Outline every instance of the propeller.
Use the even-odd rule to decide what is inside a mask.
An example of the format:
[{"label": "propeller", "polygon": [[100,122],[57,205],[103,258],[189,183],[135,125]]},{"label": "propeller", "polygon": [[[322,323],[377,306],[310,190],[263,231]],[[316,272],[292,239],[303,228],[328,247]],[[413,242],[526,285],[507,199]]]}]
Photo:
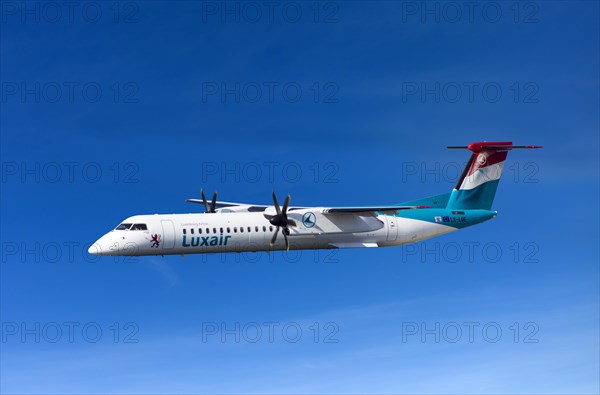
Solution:
[{"label": "propeller", "polygon": [[280,208],[278,201],[276,197],[275,191],[273,191],[272,195],[275,209],[277,214],[273,215],[264,214],[271,224],[276,227],[275,231],[272,238],[270,242],[270,246],[272,247],[276,241],[280,228],[281,228],[282,232],[285,242],[286,250],[289,250],[289,244],[288,237],[290,233],[289,226],[296,226],[295,222],[287,217],[287,212],[290,200],[291,200],[291,195],[288,195],[285,200],[282,208]]},{"label": "propeller", "polygon": [[210,205],[210,207],[208,203],[205,195],[203,189],[201,189],[201,195],[205,210],[206,213],[215,213],[216,204],[217,198],[217,192],[214,193]]}]

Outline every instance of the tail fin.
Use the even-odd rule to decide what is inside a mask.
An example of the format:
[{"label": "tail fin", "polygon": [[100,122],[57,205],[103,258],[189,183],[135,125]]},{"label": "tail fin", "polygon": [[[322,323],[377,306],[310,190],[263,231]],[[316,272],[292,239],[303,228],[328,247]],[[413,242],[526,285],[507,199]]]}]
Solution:
[{"label": "tail fin", "polygon": [[449,146],[450,149],[469,149],[472,153],[470,158],[457,183],[450,196],[447,206],[448,209],[479,209],[490,210],[493,202],[508,150],[523,148],[542,148],[539,146],[513,146],[511,142],[476,142],[465,146]]}]

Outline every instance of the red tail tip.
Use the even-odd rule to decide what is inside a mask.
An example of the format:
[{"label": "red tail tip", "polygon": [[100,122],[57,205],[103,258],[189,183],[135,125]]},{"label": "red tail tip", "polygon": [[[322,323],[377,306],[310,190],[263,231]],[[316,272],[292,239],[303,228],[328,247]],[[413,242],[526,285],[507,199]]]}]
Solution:
[{"label": "red tail tip", "polygon": [[465,146],[449,146],[446,148],[455,149],[468,149],[474,153],[478,153],[486,149],[499,150],[526,149],[531,149],[542,148],[542,146],[530,145],[523,145],[519,146],[517,145],[513,145],[512,142],[475,142]]}]

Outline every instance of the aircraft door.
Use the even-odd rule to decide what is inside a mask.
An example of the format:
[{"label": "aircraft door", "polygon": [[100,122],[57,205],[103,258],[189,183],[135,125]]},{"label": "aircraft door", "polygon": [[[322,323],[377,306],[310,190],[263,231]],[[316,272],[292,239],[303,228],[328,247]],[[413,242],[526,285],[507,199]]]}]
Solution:
[{"label": "aircraft door", "polygon": [[398,229],[397,218],[394,216],[387,215],[389,216],[386,216],[387,222],[387,241],[396,241],[397,239],[398,233]]},{"label": "aircraft door", "polygon": [[166,250],[174,248],[175,244],[175,228],[173,222],[170,220],[161,220],[161,224],[163,232],[162,249]]}]

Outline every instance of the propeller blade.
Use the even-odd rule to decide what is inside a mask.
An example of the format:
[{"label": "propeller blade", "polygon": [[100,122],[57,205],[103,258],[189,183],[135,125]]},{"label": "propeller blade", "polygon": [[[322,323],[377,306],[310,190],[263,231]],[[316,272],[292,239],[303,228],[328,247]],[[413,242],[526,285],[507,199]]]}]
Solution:
[{"label": "propeller blade", "polygon": [[205,212],[209,212],[209,207],[207,202],[206,197],[204,193],[202,187],[201,189],[201,195],[205,209]]},{"label": "propeller blade", "polygon": [[270,245],[272,248],[277,238],[278,233],[279,231],[279,227],[276,227],[275,231],[272,238],[270,242]]},{"label": "propeller blade", "polygon": [[286,234],[286,232],[282,232],[284,237],[285,242],[286,250],[289,250],[290,245],[289,244],[288,238]]},{"label": "propeller blade", "polygon": [[280,215],[281,214],[281,210],[278,202],[276,196],[275,192],[273,189],[272,195],[274,203],[275,208],[278,215]]},{"label": "propeller blade", "polygon": [[291,195],[288,194],[284,202],[282,212],[285,215],[287,212],[288,206],[290,202],[291,199]]},{"label": "propeller blade", "polygon": [[287,225],[290,226],[297,226],[296,222],[295,221],[291,219],[287,219]]},{"label": "propeller blade", "polygon": [[216,204],[217,198],[217,193],[215,190],[215,192],[212,199],[211,204],[210,211],[211,213],[215,213]]}]

